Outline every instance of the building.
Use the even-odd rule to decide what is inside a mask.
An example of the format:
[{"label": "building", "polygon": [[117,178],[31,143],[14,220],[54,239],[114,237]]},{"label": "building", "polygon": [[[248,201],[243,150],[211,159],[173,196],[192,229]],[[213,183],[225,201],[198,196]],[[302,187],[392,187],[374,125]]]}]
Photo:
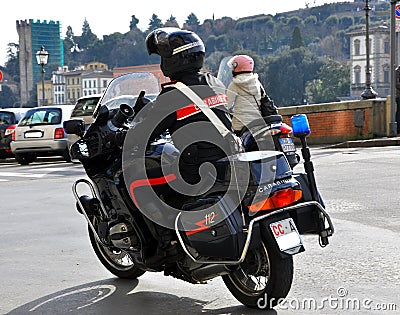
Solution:
[{"label": "building", "polygon": [[49,80],[45,80],[44,83],[44,100],[43,97],[43,88],[41,83],[36,85],[37,91],[37,102],[38,106],[42,106],[53,105],[53,85],[51,81]]},{"label": "building", "polygon": [[92,62],[84,65],[83,68],[85,70],[82,74],[82,96],[85,96],[95,94],[100,94],[105,91],[109,83],[113,78],[113,72],[108,69],[108,65],[98,62]]},{"label": "building", "polygon": [[72,71],[66,71],[57,73],[53,73],[54,76],[59,75],[60,77],[58,80],[65,86],[64,101],[67,104],[75,104],[79,97],[96,94],[101,94],[107,87],[109,83],[114,77],[113,72],[109,70],[106,64],[98,62],[92,62],[81,66]]},{"label": "building", "polygon": [[32,91],[36,82],[41,81],[41,66],[36,63],[36,52],[40,50],[41,46],[44,46],[49,53],[49,64],[59,66],[64,66],[64,57],[63,42],[61,36],[61,24],[57,21],[49,21],[49,22],[30,19],[29,21],[23,20],[16,21],[16,26],[19,37],[19,51],[20,81],[21,104],[26,104],[30,100]]},{"label": "building", "polygon": [[[370,45],[370,59],[371,81],[371,86],[377,93],[379,97],[387,97],[390,93],[390,30],[388,26],[380,26],[378,27],[370,27],[369,33]],[[366,86],[366,29],[349,33],[350,39],[350,80],[351,84],[350,89],[350,98],[355,99],[359,99]],[[397,48],[397,54],[400,52]]]},{"label": "building", "polygon": [[96,94],[100,94],[104,92],[107,87],[109,83],[113,78],[113,72],[105,69],[99,69],[97,70],[89,70],[82,73],[82,96],[86,96]]},{"label": "building", "polygon": [[67,104],[75,104],[75,103],[79,97],[80,98],[82,95],[81,74],[85,71],[81,69],[80,69],[64,73],[66,85],[66,93],[65,95]]},{"label": "building", "polygon": [[57,71],[53,71],[51,80],[53,87],[53,103],[56,105],[62,105],[67,104],[66,101],[66,84],[65,75],[69,70],[68,71],[68,66],[64,66],[62,67],[58,67]]}]

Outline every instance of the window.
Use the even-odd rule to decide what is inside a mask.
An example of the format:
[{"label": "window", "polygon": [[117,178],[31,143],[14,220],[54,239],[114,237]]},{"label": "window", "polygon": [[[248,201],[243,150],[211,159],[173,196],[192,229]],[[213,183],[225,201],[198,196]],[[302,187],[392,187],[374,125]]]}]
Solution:
[{"label": "window", "polygon": [[61,121],[61,110],[57,109],[50,109],[42,108],[37,110],[33,109],[34,110],[29,110],[27,113],[21,121],[19,125],[22,126],[26,126],[38,124],[59,124]]},{"label": "window", "polygon": [[359,66],[355,66],[354,69],[354,83],[356,84],[360,84],[361,82],[361,67]]},{"label": "window", "polygon": [[354,54],[356,55],[360,55],[360,40],[356,39],[354,42]]},{"label": "window", "polygon": [[107,80],[103,80],[103,87],[106,88],[107,86]]},{"label": "window", "polygon": [[13,117],[11,113],[7,112],[0,112],[0,125],[9,125],[13,123]]},{"label": "window", "polygon": [[389,83],[390,79],[390,71],[389,64],[388,66],[387,64],[383,66],[383,77],[384,75],[383,82],[385,83]]},{"label": "window", "polygon": [[390,52],[390,43],[386,41],[384,43],[384,52],[385,54],[389,54]]}]

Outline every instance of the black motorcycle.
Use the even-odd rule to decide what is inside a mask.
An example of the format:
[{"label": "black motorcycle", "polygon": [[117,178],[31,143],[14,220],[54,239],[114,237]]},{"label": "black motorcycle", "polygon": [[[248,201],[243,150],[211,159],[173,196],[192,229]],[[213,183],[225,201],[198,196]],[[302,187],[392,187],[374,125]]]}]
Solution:
[{"label": "black motorcycle", "polygon": [[[135,180],[135,173],[141,166],[145,169],[160,165],[177,163],[179,153],[168,136],[162,137],[147,147],[144,158],[135,158],[135,145],[129,142],[129,135],[135,133],[135,101],[143,85],[144,78],[134,74],[127,74],[112,80],[96,109],[94,121],[86,132],[83,120],[69,120],[64,125],[66,132],[77,135],[81,138],[71,146],[71,156],[81,161],[89,179],[78,179],[73,185],[78,211],[86,218],[91,244],[99,260],[111,273],[121,278],[135,279],[146,272],[160,272],[191,283],[203,283],[220,275],[228,289],[238,301],[249,307],[258,308],[272,308],[285,298],[291,287],[293,276],[293,255],[304,251],[301,234],[314,234],[318,236],[322,247],[327,245],[334,228],[316,186],[308,148],[306,142],[307,128],[301,123],[303,130],[294,132],[302,138],[306,173],[294,173],[285,155],[281,152],[274,150],[239,152],[217,162],[216,171],[209,176],[214,182],[211,188],[185,200],[180,199],[179,205],[173,205],[162,196],[154,196],[154,205],[165,205],[165,209],[154,207],[143,209],[139,206],[140,192],[150,184],[149,180]],[[169,182],[167,175],[158,181]]]}]

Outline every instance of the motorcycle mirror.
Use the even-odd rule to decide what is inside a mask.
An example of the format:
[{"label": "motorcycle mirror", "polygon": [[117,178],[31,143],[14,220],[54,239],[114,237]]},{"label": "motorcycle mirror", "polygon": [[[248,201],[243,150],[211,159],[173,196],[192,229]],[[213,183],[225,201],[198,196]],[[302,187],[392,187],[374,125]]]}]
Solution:
[{"label": "motorcycle mirror", "polygon": [[73,134],[77,135],[81,137],[84,135],[85,129],[85,123],[83,119],[70,119],[72,120],[68,120],[63,123],[64,130],[69,134]]},{"label": "motorcycle mirror", "polygon": [[134,115],[134,111],[131,106],[130,106],[127,104],[121,104],[119,109],[112,119],[111,121],[114,126],[118,128],[122,127],[125,122]]}]

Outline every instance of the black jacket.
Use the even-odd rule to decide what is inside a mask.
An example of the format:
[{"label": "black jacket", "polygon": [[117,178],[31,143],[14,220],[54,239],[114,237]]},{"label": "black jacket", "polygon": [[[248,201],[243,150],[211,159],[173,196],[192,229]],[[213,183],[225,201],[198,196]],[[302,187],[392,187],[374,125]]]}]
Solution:
[{"label": "black jacket", "polygon": [[[147,127],[154,127],[148,142],[150,142],[168,130],[173,140],[174,144],[181,153],[181,158],[184,164],[196,166],[206,161],[212,162],[226,156],[224,152],[229,152],[229,146],[209,120],[182,92],[171,86],[175,81],[163,85],[162,90],[153,105],[144,108],[146,117],[145,122]],[[232,130],[231,125],[231,119],[226,108],[227,102],[227,98],[225,94],[225,88],[221,81],[208,73],[199,72],[195,73],[185,74],[179,77],[179,81],[191,87],[191,89],[205,101],[229,130]]]}]

